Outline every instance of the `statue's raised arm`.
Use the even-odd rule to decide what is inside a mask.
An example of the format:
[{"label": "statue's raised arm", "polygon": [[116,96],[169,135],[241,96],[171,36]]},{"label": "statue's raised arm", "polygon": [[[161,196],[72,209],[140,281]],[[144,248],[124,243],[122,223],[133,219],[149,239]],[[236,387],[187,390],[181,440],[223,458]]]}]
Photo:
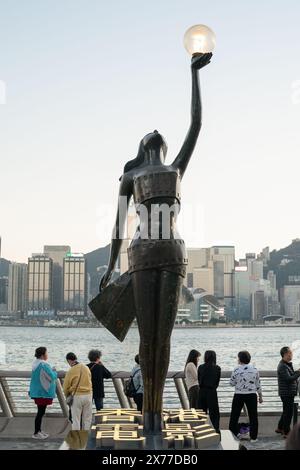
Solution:
[{"label": "statue's raised arm", "polygon": [[182,177],[186,169],[196,144],[201,127],[202,119],[202,112],[199,77],[199,70],[205,66],[210,62],[213,53],[206,53],[199,55],[195,54],[192,58],[191,62],[192,84],[191,120],[191,124],[183,144],[179,152],[172,165],[173,166],[179,169],[180,175]]}]

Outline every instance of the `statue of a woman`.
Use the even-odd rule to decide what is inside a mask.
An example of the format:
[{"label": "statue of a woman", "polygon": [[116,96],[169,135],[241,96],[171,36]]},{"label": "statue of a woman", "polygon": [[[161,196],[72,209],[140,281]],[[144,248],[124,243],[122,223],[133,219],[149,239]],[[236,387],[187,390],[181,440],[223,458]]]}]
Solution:
[{"label": "statue of a woman", "polygon": [[[140,340],[139,354],[144,386],[143,414],[145,433],[160,432],[162,424],[162,399],[165,380],[168,370],[170,351],[170,339],[176,316],[180,291],[186,268],[187,258],[184,241],[180,239],[175,228],[177,215],[180,207],[180,183],[188,164],[196,143],[201,127],[201,105],[199,81],[199,70],[210,62],[212,53],[193,55],[191,63],[192,83],[192,97],[191,124],[185,140],[177,156],[171,165],[164,165],[168,146],[158,130],[148,134],[141,141],[137,157],[126,164],[120,183],[119,196],[127,197],[127,208],[132,195],[140,219],[140,223],[128,251],[129,272],[131,276]],[[100,288],[104,288],[109,282],[120,251],[127,216],[118,211],[111,246],[108,268],[101,281]]]}]

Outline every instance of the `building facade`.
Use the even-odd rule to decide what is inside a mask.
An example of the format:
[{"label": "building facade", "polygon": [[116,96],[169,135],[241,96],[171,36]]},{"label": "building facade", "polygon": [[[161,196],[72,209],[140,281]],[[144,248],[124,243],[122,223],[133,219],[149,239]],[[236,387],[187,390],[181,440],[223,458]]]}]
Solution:
[{"label": "building facade", "polygon": [[11,313],[25,313],[27,306],[27,265],[22,263],[11,263],[9,267],[8,290],[8,311]]},{"label": "building facade", "polygon": [[63,308],[63,270],[64,260],[67,254],[71,252],[71,247],[67,245],[44,245],[44,254],[53,260],[53,265],[52,277],[53,291],[53,307],[56,312]]},{"label": "building facade", "polygon": [[87,312],[87,278],[86,261],[83,254],[70,254],[64,258],[63,271],[63,308],[58,315],[85,316]]},{"label": "building facade", "polygon": [[53,301],[53,280],[52,276],[53,266],[53,260],[46,255],[42,254],[36,254],[28,259],[27,278],[27,312],[28,316],[54,316]]},{"label": "building facade", "polygon": [[8,308],[8,277],[6,276],[1,276],[0,279],[0,312],[7,312]]}]

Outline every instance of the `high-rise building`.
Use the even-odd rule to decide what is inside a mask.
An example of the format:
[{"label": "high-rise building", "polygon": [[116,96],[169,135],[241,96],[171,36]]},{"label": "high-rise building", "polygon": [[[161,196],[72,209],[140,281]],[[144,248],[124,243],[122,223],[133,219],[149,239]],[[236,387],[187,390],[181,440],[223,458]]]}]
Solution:
[{"label": "high-rise building", "polygon": [[62,245],[44,245],[44,254],[53,260],[53,271],[52,275],[53,279],[53,307],[56,312],[63,308],[63,266],[64,260],[67,254],[71,252],[71,247]]},{"label": "high-rise building", "polygon": [[292,318],[296,321],[300,321],[300,285],[285,285],[283,288],[283,298],[281,299],[284,316]]},{"label": "high-rise building", "polygon": [[263,261],[253,258],[249,258],[247,259],[247,263],[250,279],[255,280],[263,279]]},{"label": "high-rise building", "polygon": [[235,302],[236,320],[251,320],[251,312],[250,283],[249,272],[246,266],[239,266],[235,268]]},{"label": "high-rise building", "polygon": [[252,293],[252,306],[251,304],[252,310],[252,320],[257,321],[261,323],[263,322],[263,317],[267,315],[266,304],[265,292],[262,290],[258,290]]},{"label": "high-rise building", "polygon": [[53,302],[52,280],[53,262],[51,258],[44,254],[33,254],[31,258],[28,259],[27,278],[28,293],[27,296],[27,310],[28,316],[50,316],[54,315]]},{"label": "high-rise building", "polygon": [[87,314],[87,280],[86,261],[83,254],[70,254],[64,259],[64,266],[63,299],[64,297],[63,306],[63,311],[58,312],[62,315],[77,315],[82,316]]},{"label": "high-rise building", "polygon": [[1,276],[0,279],[0,312],[7,312],[8,306],[8,277],[6,276]]},{"label": "high-rise building", "polygon": [[187,287],[194,288],[206,288],[198,283],[200,279],[203,279],[203,276],[195,274],[195,270],[208,266],[209,252],[209,248],[188,248],[187,251],[188,259],[188,263],[186,273],[187,273],[184,282]]},{"label": "high-rise building", "polygon": [[8,311],[11,313],[24,313],[26,310],[27,286],[27,265],[22,263],[11,263],[9,267],[8,294]]},{"label": "high-rise building", "polygon": [[211,261],[213,262],[214,278],[214,296],[218,299],[224,302],[226,315],[231,316],[233,315],[234,307],[234,286],[235,264],[235,250],[234,246],[211,246],[209,256]]},{"label": "high-rise building", "polygon": [[208,267],[194,268],[193,273],[193,286],[189,286],[187,287],[192,287],[204,289],[208,294],[213,295],[214,293],[214,278],[213,274],[214,274],[213,270],[211,266]]}]

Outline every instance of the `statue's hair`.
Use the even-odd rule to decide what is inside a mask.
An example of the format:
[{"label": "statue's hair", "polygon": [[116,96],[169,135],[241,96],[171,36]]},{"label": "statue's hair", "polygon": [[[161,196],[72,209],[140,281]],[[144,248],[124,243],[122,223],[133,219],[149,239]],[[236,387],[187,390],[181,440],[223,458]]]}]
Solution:
[{"label": "statue's hair", "polygon": [[133,159],[127,162],[124,167],[123,173],[127,173],[128,172],[134,168],[139,167],[144,161],[145,154],[144,150],[144,146],[142,142],[141,140],[137,156]]},{"label": "statue's hair", "polygon": [[[144,152],[144,146],[142,141],[141,140],[139,147],[137,156],[133,159],[128,161],[125,165],[124,167],[123,174],[124,174],[135,168],[136,168],[143,164],[144,160],[145,153]],[[119,182],[121,180],[123,175],[119,178]]]}]

